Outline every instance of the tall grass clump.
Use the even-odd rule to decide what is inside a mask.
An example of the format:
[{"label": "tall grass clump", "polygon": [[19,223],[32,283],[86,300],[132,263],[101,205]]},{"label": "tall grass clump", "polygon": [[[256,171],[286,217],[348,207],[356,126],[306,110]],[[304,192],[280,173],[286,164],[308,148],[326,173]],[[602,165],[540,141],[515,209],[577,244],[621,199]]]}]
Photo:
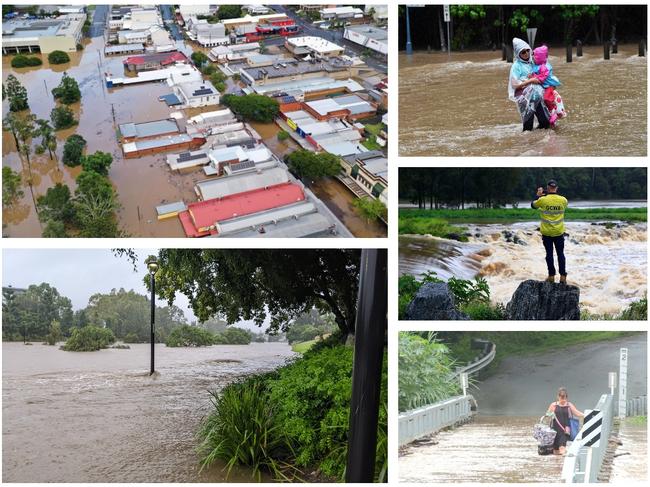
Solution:
[{"label": "tall grass clump", "polygon": [[437,339],[433,333],[426,338],[410,332],[399,332],[398,405],[401,412],[421,407],[441,401],[460,393],[460,386],[458,380],[452,376],[454,364],[447,347]]},{"label": "tall grass clump", "polygon": [[92,325],[88,325],[82,328],[73,328],[70,337],[60,349],[67,351],[95,351],[106,348],[111,344],[115,342],[115,337],[112,331],[106,328],[102,328]]},{"label": "tall grass clump", "polygon": [[185,325],[175,328],[171,331],[166,340],[166,346],[171,347],[191,347],[208,346],[214,344],[215,340],[214,335],[207,330],[194,326]]},{"label": "tall grass clump", "polygon": [[466,235],[467,228],[450,225],[446,220],[430,216],[420,217],[414,214],[413,215],[401,213],[398,222],[398,228],[399,234],[410,234],[429,235],[444,238],[457,240],[466,242],[468,239]]}]

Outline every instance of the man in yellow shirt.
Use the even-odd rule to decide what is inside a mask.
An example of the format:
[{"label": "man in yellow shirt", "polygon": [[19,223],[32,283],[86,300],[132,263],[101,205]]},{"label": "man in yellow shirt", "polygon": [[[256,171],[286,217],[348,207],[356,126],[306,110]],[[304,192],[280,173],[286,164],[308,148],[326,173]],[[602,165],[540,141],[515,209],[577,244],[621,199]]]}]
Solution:
[{"label": "man in yellow shirt", "polygon": [[556,180],[550,180],[547,184],[547,189],[546,194],[541,186],[537,190],[537,198],[531,204],[531,208],[540,210],[541,222],[540,226],[543,244],[546,252],[546,260],[548,271],[547,282],[555,282],[556,269],[555,271],[553,249],[555,248],[558,258],[558,262],[560,278],[560,283],[566,283],[566,262],[564,254],[564,236],[565,232],[564,213],[568,206],[568,202],[566,198],[558,193],[558,186]]}]

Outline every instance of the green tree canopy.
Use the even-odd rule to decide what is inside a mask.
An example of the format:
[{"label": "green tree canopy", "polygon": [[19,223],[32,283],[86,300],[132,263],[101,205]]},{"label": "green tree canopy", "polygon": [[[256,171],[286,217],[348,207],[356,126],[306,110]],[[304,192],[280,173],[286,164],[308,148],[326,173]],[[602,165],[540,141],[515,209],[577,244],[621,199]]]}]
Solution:
[{"label": "green tree canopy", "polygon": [[192,60],[195,64],[196,65],[200,67],[204,65],[205,63],[209,61],[208,56],[204,53],[201,51],[196,51],[191,54],[191,58]]},{"label": "green tree canopy", "polygon": [[33,56],[27,56],[22,54],[18,54],[12,58],[11,63],[12,68],[18,68],[38,66],[42,65],[42,62],[40,58]]},{"label": "green tree canopy", "polygon": [[[178,291],[187,296],[195,314],[200,321],[204,321],[217,314],[222,315],[230,324],[243,320],[253,320],[259,327],[269,318],[271,323],[270,331],[287,330],[291,320],[314,308],[322,313],[331,312],[342,335],[346,336],[354,331],[360,259],[360,251],[353,249],[226,249],[161,249],[158,255],[159,269],[156,275],[156,289],[159,296],[172,304]],[[148,277],[144,283],[149,286]]]},{"label": "green tree canopy", "polygon": [[53,97],[58,100],[67,105],[77,102],[81,99],[81,93],[77,81],[64,72],[60,84],[52,90]]},{"label": "green tree canopy", "polygon": [[9,166],[3,166],[2,171],[2,203],[4,207],[10,206],[17,200],[22,197],[24,193],[21,188],[21,177],[19,173],[14,171]]},{"label": "green tree canopy", "polygon": [[63,155],[62,160],[65,165],[72,167],[78,166],[81,162],[83,151],[87,143],[85,139],[81,135],[73,134],[66,139],[63,150]]},{"label": "green tree canopy", "polygon": [[72,203],[70,190],[68,186],[58,182],[54,187],[48,188],[45,194],[38,197],[37,202],[41,220],[46,221],[51,220],[63,223],[70,223],[74,217],[74,209]]},{"label": "green tree canopy", "polygon": [[48,60],[50,64],[64,64],[70,61],[70,57],[66,52],[59,50],[54,50],[48,54]]},{"label": "green tree canopy", "polygon": [[312,179],[316,179],[328,176],[334,176],[340,172],[341,168],[339,160],[336,155],[328,153],[315,153],[311,151],[303,149],[299,149],[291,153],[287,157],[287,163],[289,167],[297,176]]},{"label": "green tree canopy", "polygon": [[4,90],[9,103],[9,107],[10,111],[15,112],[21,111],[29,108],[27,91],[13,74],[9,74],[4,85]]},{"label": "green tree canopy", "polygon": [[236,114],[246,121],[256,121],[266,123],[271,123],[279,113],[279,104],[275,99],[261,95],[253,94],[249,94],[241,96],[230,94],[226,94],[221,97],[221,103],[230,108]]},{"label": "green tree canopy", "polygon": [[90,172],[94,172],[104,176],[108,175],[108,170],[113,161],[112,154],[100,151],[81,157],[81,164],[84,170]]},{"label": "green tree canopy", "polygon": [[50,116],[55,130],[60,130],[68,128],[73,126],[79,123],[75,120],[73,111],[69,107],[65,106],[59,106],[52,109]]}]

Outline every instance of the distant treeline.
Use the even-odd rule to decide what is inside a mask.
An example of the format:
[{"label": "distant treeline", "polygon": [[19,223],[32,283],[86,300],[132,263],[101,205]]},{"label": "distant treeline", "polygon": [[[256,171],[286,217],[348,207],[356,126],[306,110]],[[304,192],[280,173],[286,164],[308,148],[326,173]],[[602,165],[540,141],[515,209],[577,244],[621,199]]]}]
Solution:
[{"label": "distant treeline", "polygon": [[[585,44],[601,44],[614,38],[620,43],[638,41],[647,37],[647,7],[643,5],[613,5],[532,5],[528,6],[508,5],[451,5],[451,16],[452,50],[475,49],[500,49],[503,42],[510,43],[513,37],[526,38],[526,28],[537,28],[536,44],[563,45],[580,40]],[[446,49],[447,27],[444,22],[442,5],[429,5],[410,9],[411,36],[414,49]],[[404,50],[406,42],[405,19],[405,6],[399,6],[399,47]]]},{"label": "distant treeline", "polygon": [[497,207],[533,199],[537,187],[546,185],[549,179],[555,179],[558,183],[560,193],[573,200],[647,199],[647,168],[401,168],[399,174],[399,201],[417,204],[419,208],[465,208],[466,206],[484,208]]}]

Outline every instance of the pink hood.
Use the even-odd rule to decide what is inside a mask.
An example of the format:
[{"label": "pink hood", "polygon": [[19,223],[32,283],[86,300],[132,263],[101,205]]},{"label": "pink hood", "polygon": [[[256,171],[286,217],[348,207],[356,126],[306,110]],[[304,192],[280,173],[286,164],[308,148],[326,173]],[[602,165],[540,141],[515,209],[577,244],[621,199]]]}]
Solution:
[{"label": "pink hood", "polygon": [[548,48],[545,44],[533,50],[533,57],[535,64],[539,65],[544,64],[547,62],[548,56]]}]

